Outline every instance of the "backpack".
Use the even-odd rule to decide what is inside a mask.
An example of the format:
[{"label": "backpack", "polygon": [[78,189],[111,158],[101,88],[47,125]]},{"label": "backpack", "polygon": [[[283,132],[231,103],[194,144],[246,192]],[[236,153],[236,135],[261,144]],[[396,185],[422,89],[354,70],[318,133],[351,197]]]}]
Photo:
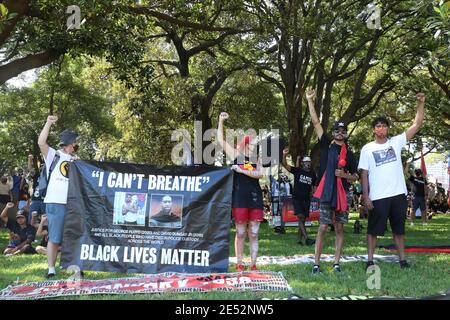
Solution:
[{"label": "backpack", "polygon": [[47,188],[50,181],[51,175],[52,172],[59,160],[60,156],[58,152],[57,152],[50,166],[48,176],[47,173],[47,169],[46,164],[43,165],[38,179],[38,185],[39,195],[42,199],[46,196]]}]

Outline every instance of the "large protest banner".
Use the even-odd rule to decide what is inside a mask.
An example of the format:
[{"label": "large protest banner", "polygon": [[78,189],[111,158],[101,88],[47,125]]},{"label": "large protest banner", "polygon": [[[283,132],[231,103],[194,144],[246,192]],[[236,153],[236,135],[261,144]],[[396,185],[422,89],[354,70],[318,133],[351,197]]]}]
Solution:
[{"label": "large protest banner", "polygon": [[69,167],[69,188],[63,240],[61,252],[61,264],[64,269],[74,265],[84,270],[138,273],[178,272],[193,273],[226,272],[228,267],[230,215],[231,211],[232,176],[230,168],[199,166],[201,167],[157,167],[145,165],[88,161],[75,161]]}]

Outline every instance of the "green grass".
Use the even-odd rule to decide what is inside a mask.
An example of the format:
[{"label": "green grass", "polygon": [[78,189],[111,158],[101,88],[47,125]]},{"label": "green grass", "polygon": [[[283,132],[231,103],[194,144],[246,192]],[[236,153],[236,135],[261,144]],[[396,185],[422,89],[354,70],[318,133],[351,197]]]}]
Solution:
[{"label": "green grass", "polygon": [[[311,266],[306,264],[283,266],[278,265],[262,266],[262,270],[281,271],[296,294],[305,297],[356,295],[408,297],[419,297],[447,291],[450,287],[450,254],[437,254],[411,253],[406,256],[411,263],[412,269],[401,270],[398,264],[388,263],[379,263],[381,270],[381,290],[368,290],[366,282],[368,277],[365,273],[363,262],[342,263],[343,274],[336,275],[331,272],[331,263],[322,263],[323,274],[314,276],[311,273]],[[43,281],[46,270],[46,257],[38,255],[23,255],[11,257],[0,256],[0,288],[3,288],[19,280],[19,283],[37,281]],[[174,300],[181,299],[242,299],[287,298],[288,292],[211,292],[209,293],[195,293],[124,295],[105,295],[68,297],[63,299],[143,299],[147,300],[152,299]],[[259,255],[282,255],[309,254],[314,252],[313,247],[307,247],[296,245],[296,228],[288,228],[285,235],[275,234],[268,224],[264,222],[261,226],[260,237],[260,250]],[[407,224],[406,245],[449,245],[450,215],[441,215],[436,216],[424,227],[418,220],[414,229]],[[344,255],[366,254],[365,234],[353,234],[353,224],[356,214],[352,214],[350,222],[345,227],[345,236]],[[95,279],[118,277],[126,277],[126,274],[94,272],[86,272],[86,278]],[[324,246],[324,254],[334,254],[334,233],[328,233]],[[7,232],[3,229],[0,233],[0,247],[4,248],[7,244]],[[379,238],[379,245],[393,243],[390,232],[384,237]],[[230,236],[230,256],[234,256],[233,240],[234,236],[234,229]],[[68,277],[68,273],[60,272],[55,279],[63,279]],[[310,235],[314,235],[317,230],[317,226],[307,228]],[[391,254],[378,248],[376,254]],[[246,242],[246,255],[250,254]],[[234,271],[234,266],[230,266],[230,272]],[[363,221],[364,226],[367,227],[367,221]]]}]

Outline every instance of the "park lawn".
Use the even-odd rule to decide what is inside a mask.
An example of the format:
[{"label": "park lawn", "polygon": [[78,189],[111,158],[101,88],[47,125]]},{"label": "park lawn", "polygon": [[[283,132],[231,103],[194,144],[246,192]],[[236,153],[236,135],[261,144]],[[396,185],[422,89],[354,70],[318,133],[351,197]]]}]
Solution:
[{"label": "park lawn", "polygon": [[[413,267],[403,271],[397,263],[379,263],[381,271],[381,289],[368,290],[366,283],[369,275],[365,273],[365,263],[361,262],[341,263],[343,273],[338,275],[331,272],[331,263],[322,263],[323,274],[319,275],[311,275],[311,265],[302,264],[283,266],[279,265],[261,266],[262,270],[282,272],[295,294],[304,297],[311,297],[353,295],[406,297],[418,297],[445,292],[450,288],[450,254],[407,253],[407,257]],[[215,300],[277,298],[287,298],[290,292],[211,292],[207,293],[183,293],[127,295],[100,295],[67,297],[58,299],[107,300],[115,299],[126,300],[142,299],[146,300],[157,299],[171,300],[190,299]],[[19,283],[45,280],[46,268],[46,257],[39,255],[22,255],[11,257],[0,256],[0,289],[19,281]],[[296,228],[288,228],[286,234],[282,235],[274,233],[267,223],[262,223],[260,234],[260,255],[284,256],[314,253],[314,248],[298,245],[296,239]],[[412,229],[407,221],[406,245],[449,245],[450,215],[436,215],[425,227],[418,221]],[[350,222],[345,227],[344,255],[366,254],[365,228],[362,234],[353,234],[353,223],[358,214],[352,212]],[[126,274],[94,272],[88,271],[85,276],[89,279],[97,279],[119,277],[126,277]],[[328,233],[323,250],[325,254],[334,254],[334,234]],[[0,230],[0,246],[3,250],[7,244],[7,231]],[[393,243],[390,232],[379,239],[379,245]],[[234,256],[234,229],[230,235],[230,256]],[[61,270],[55,279],[64,279],[70,276]],[[317,231],[317,223],[307,229],[311,236]],[[392,254],[378,248],[376,254]],[[246,255],[250,254],[246,242]],[[363,225],[367,228],[367,221],[363,221]],[[232,265],[229,272],[235,272]]]}]

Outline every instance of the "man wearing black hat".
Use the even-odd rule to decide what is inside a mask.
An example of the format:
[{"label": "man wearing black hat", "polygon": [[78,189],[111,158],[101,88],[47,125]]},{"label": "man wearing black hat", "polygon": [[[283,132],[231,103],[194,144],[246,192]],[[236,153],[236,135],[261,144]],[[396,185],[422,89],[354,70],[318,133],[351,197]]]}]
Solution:
[{"label": "man wearing black hat", "polygon": [[351,203],[351,193],[349,193],[350,182],[358,180],[356,160],[352,152],[348,150],[345,141],[347,137],[347,127],[345,123],[341,121],[335,123],[332,130],[333,141],[330,141],[324,132],[315,110],[315,90],[310,90],[307,94],[308,106],[313,126],[319,139],[320,149],[320,167],[318,178],[320,182],[314,196],[320,200],[320,224],[316,239],[315,256],[315,263],[312,270],[313,274],[320,273],[320,258],[322,251],[324,238],[327,231],[328,225],[333,224],[335,229],[336,238],[335,245],[335,260],[333,266],[333,272],[342,272],[339,263],[343,245],[344,238],[343,225],[348,222],[348,209]]},{"label": "man wearing black hat", "polygon": [[[47,168],[48,183],[46,195],[44,199],[48,221],[48,229],[49,239],[47,247],[48,266],[49,268],[47,276],[49,278],[55,276],[55,265],[59,247],[62,242],[64,221],[66,209],[67,198],[69,181],[68,176],[69,163],[78,158],[74,156],[79,147],[78,134],[69,128],[60,133],[60,137],[59,150],[56,151],[47,144],[47,140],[51,126],[57,121],[57,117],[50,114],[44,127],[39,136],[38,143]],[[55,168],[50,172],[50,168]]]},{"label": "man wearing black hat", "polygon": [[393,236],[400,258],[400,265],[401,269],[410,267],[405,257],[404,246],[405,223],[408,204],[406,195],[407,191],[401,158],[401,151],[420,129],[423,123],[425,98],[423,92],[416,95],[417,101],[417,110],[415,120],[409,129],[399,135],[391,137],[388,136],[390,123],[385,117],[378,117],[371,121],[375,140],[367,144],[362,148],[358,167],[361,171],[361,180],[363,188],[363,194],[365,205],[369,211],[367,233],[368,253],[367,269],[374,265],[373,258],[378,236],[383,236],[387,227],[387,221],[390,221]]},{"label": "man wearing black hat", "polygon": [[34,241],[36,231],[34,227],[27,223],[26,215],[23,210],[17,211],[16,218],[15,220],[9,219],[8,214],[8,210],[14,207],[14,203],[9,201],[0,215],[0,220],[6,224],[6,226],[10,231],[11,238],[7,248],[5,249],[4,254],[7,255],[14,255],[22,253],[31,254],[37,253],[32,246],[32,242]]}]

